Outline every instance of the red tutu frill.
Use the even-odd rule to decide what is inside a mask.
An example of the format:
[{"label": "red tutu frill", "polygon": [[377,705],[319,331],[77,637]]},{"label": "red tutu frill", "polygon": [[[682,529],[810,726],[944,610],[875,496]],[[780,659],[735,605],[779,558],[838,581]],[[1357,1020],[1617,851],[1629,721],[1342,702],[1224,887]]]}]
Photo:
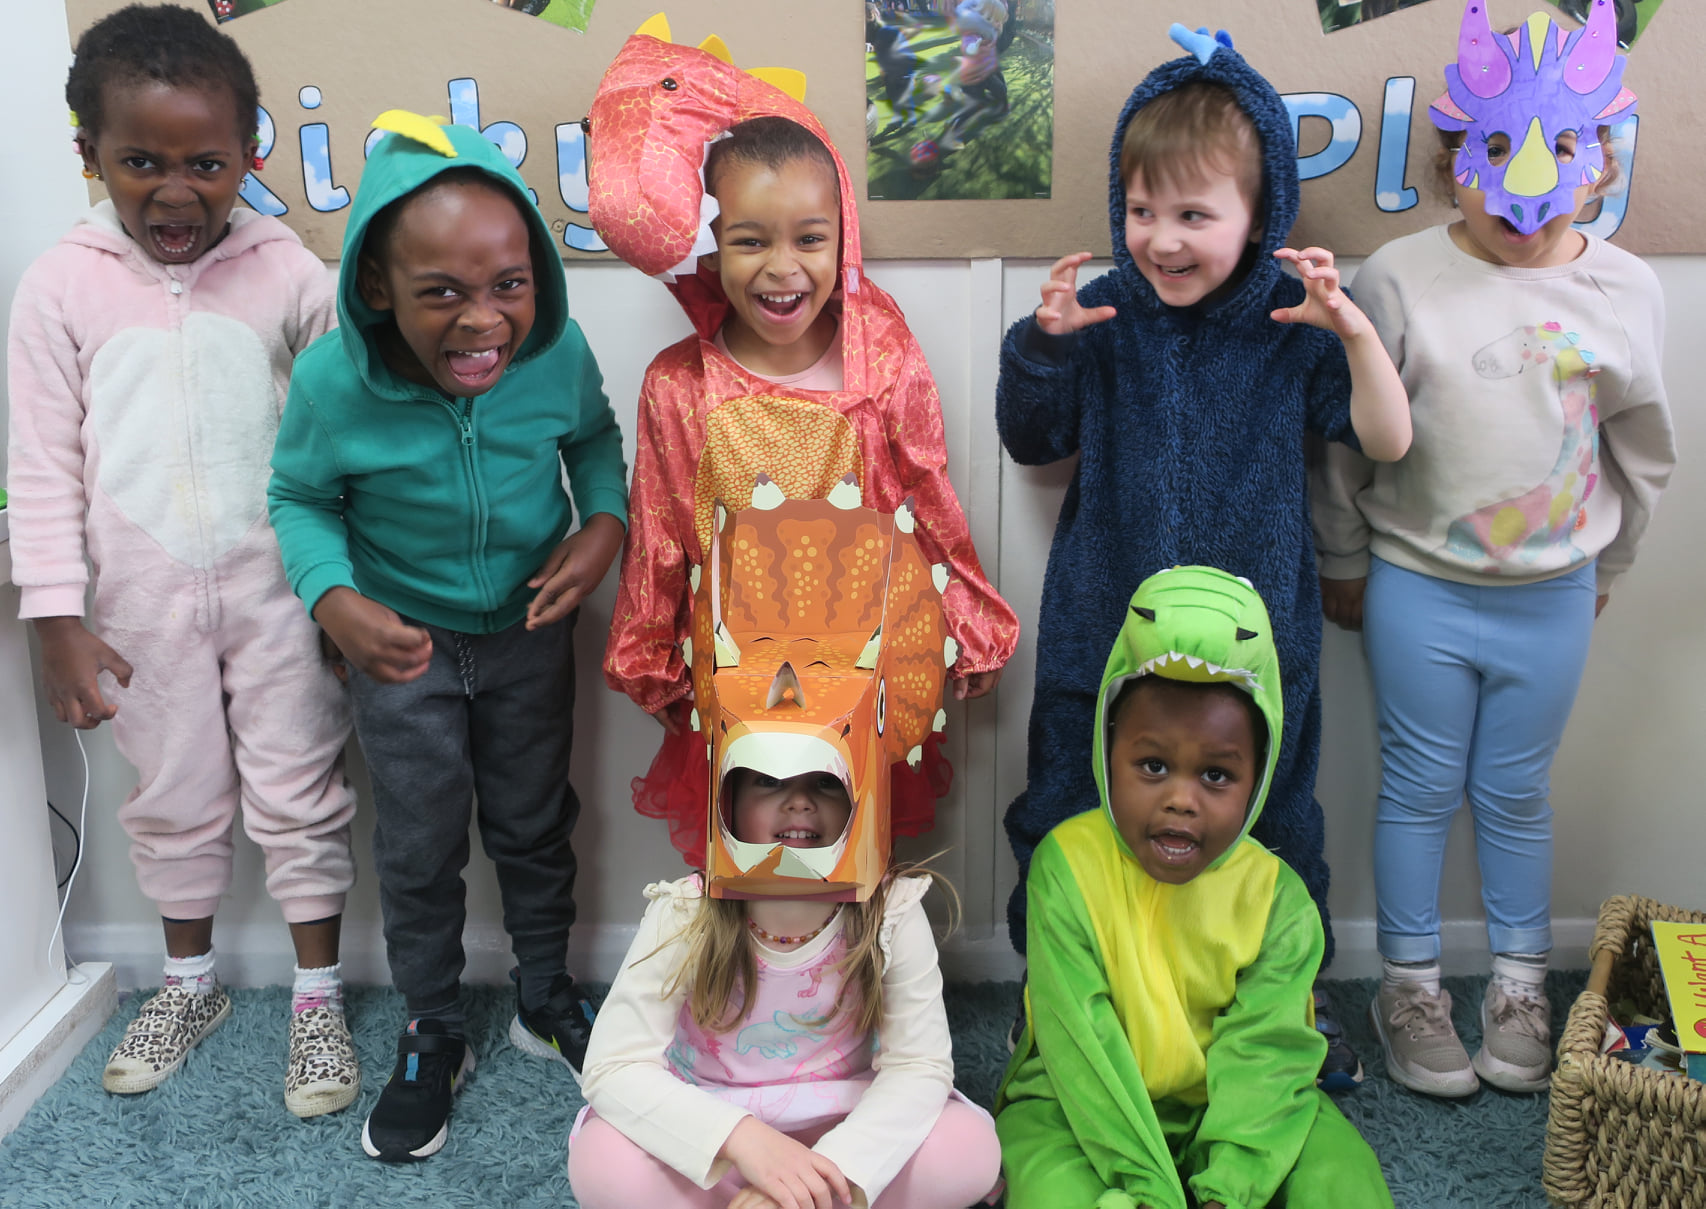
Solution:
[{"label": "red tutu frill", "polygon": [[[683,724],[675,733],[667,733],[646,775],[631,780],[634,807],[641,815],[666,821],[671,840],[690,868],[701,869],[705,863],[706,814],[709,791],[709,768],[704,737]],[[952,766],[941,751],[942,735],[933,733],[924,741],[922,761],[916,771],[903,762],[892,765],[890,802],[891,830],[895,837],[919,835],[934,829],[935,802],[948,794],[953,778]]]}]

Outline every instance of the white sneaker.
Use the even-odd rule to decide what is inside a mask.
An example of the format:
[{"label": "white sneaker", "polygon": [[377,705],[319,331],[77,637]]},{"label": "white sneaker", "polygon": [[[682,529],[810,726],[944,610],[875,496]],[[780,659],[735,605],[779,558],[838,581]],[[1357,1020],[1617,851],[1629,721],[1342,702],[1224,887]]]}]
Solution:
[{"label": "white sneaker", "polygon": [[1480,1077],[1496,1087],[1509,1092],[1528,1093],[1543,1091],[1548,1087],[1551,1071],[1550,1004],[1543,992],[1536,997],[1510,996],[1494,981],[1490,980],[1481,1007],[1483,1042],[1473,1060],[1473,1067]]},{"label": "white sneaker", "polygon": [[1382,987],[1370,1005],[1370,1019],[1381,1043],[1389,1076],[1396,1082],[1415,1091],[1438,1097],[1455,1098],[1474,1094],[1480,1086],[1473,1066],[1450,1021],[1451,997],[1444,989],[1434,994],[1418,983],[1401,983],[1394,991]]}]

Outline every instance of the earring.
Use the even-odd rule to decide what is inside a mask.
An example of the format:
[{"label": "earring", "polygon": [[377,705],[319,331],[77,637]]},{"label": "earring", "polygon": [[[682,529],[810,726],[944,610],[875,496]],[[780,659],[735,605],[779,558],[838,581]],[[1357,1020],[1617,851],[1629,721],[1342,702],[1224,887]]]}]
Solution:
[{"label": "earring", "polygon": [[93,171],[86,167],[83,167],[82,174],[85,179],[90,179],[99,180],[103,179],[100,173]]}]

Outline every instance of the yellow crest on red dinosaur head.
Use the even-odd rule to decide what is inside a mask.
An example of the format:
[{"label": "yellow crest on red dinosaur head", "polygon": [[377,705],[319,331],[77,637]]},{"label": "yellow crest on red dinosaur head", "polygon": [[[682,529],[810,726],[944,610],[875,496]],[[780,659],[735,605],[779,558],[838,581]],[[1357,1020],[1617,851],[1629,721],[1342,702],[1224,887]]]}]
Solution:
[{"label": "yellow crest on red dinosaur head", "polygon": [[[707,823],[707,880],[712,897],[815,897],[851,901],[868,899],[887,869],[890,846],[890,766],[901,760],[919,761],[925,739],[945,724],[941,693],[958,648],[946,632],[941,606],[947,567],[928,563],[914,536],[910,501],[892,516],[862,507],[857,483],[847,480],[822,500],[786,500],[773,482],[761,475],[748,508],[731,514],[719,504],[709,565],[691,568],[694,627],[682,653],[692,672],[695,706],[689,721],[704,737],[711,768]],[[775,843],[745,843],[733,834],[733,804],[724,790],[730,772],[743,767],[781,779],[810,772],[831,772],[846,786],[853,808],[844,833],[824,847],[801,848]]]},{"label": "yellow crest on red dinosaur head", "polygon": [[[728,47],[714,34],[696,47],[672,43],[668,23],[659,13],[629,38],[602,78],[588,116],[589,217],[596,231],[615,255],[651,276],[691,275],[697,256],[715,250],[708,226],[717,213],[715,199],[705,195],[702,173],[707,146],[736,124],[761,116],[782,116],[803,125],[828,146],[834,146],[818,119],[803,103],[806,76],[790,68],[742,69],[734,65]],[[841,196],[854,197],[849,177],[837,158]]]}]

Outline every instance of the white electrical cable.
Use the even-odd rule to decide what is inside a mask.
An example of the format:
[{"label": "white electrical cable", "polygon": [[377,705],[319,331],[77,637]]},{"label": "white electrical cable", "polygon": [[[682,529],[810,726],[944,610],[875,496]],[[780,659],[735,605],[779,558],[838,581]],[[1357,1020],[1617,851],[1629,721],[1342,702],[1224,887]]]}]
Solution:
[{"label": "white electrical cable", "polygon": [[[80,841],[73,867],[67,879],[64,893],[54,929],[48,941],[46,957],[48,964],[52,965],[52,952],[55,941],[61,938],[64,917],[74,886],[76,876],[88,846],[88,834],[86,826],[87,808],[91,778],[89,762],[80,731],[74,729],[73,733],[81,756],[84,774],[84,783],[77,830]],[[79,982],[77,967],[70,961],[67,953],[67,968],[71,983]]]}]

